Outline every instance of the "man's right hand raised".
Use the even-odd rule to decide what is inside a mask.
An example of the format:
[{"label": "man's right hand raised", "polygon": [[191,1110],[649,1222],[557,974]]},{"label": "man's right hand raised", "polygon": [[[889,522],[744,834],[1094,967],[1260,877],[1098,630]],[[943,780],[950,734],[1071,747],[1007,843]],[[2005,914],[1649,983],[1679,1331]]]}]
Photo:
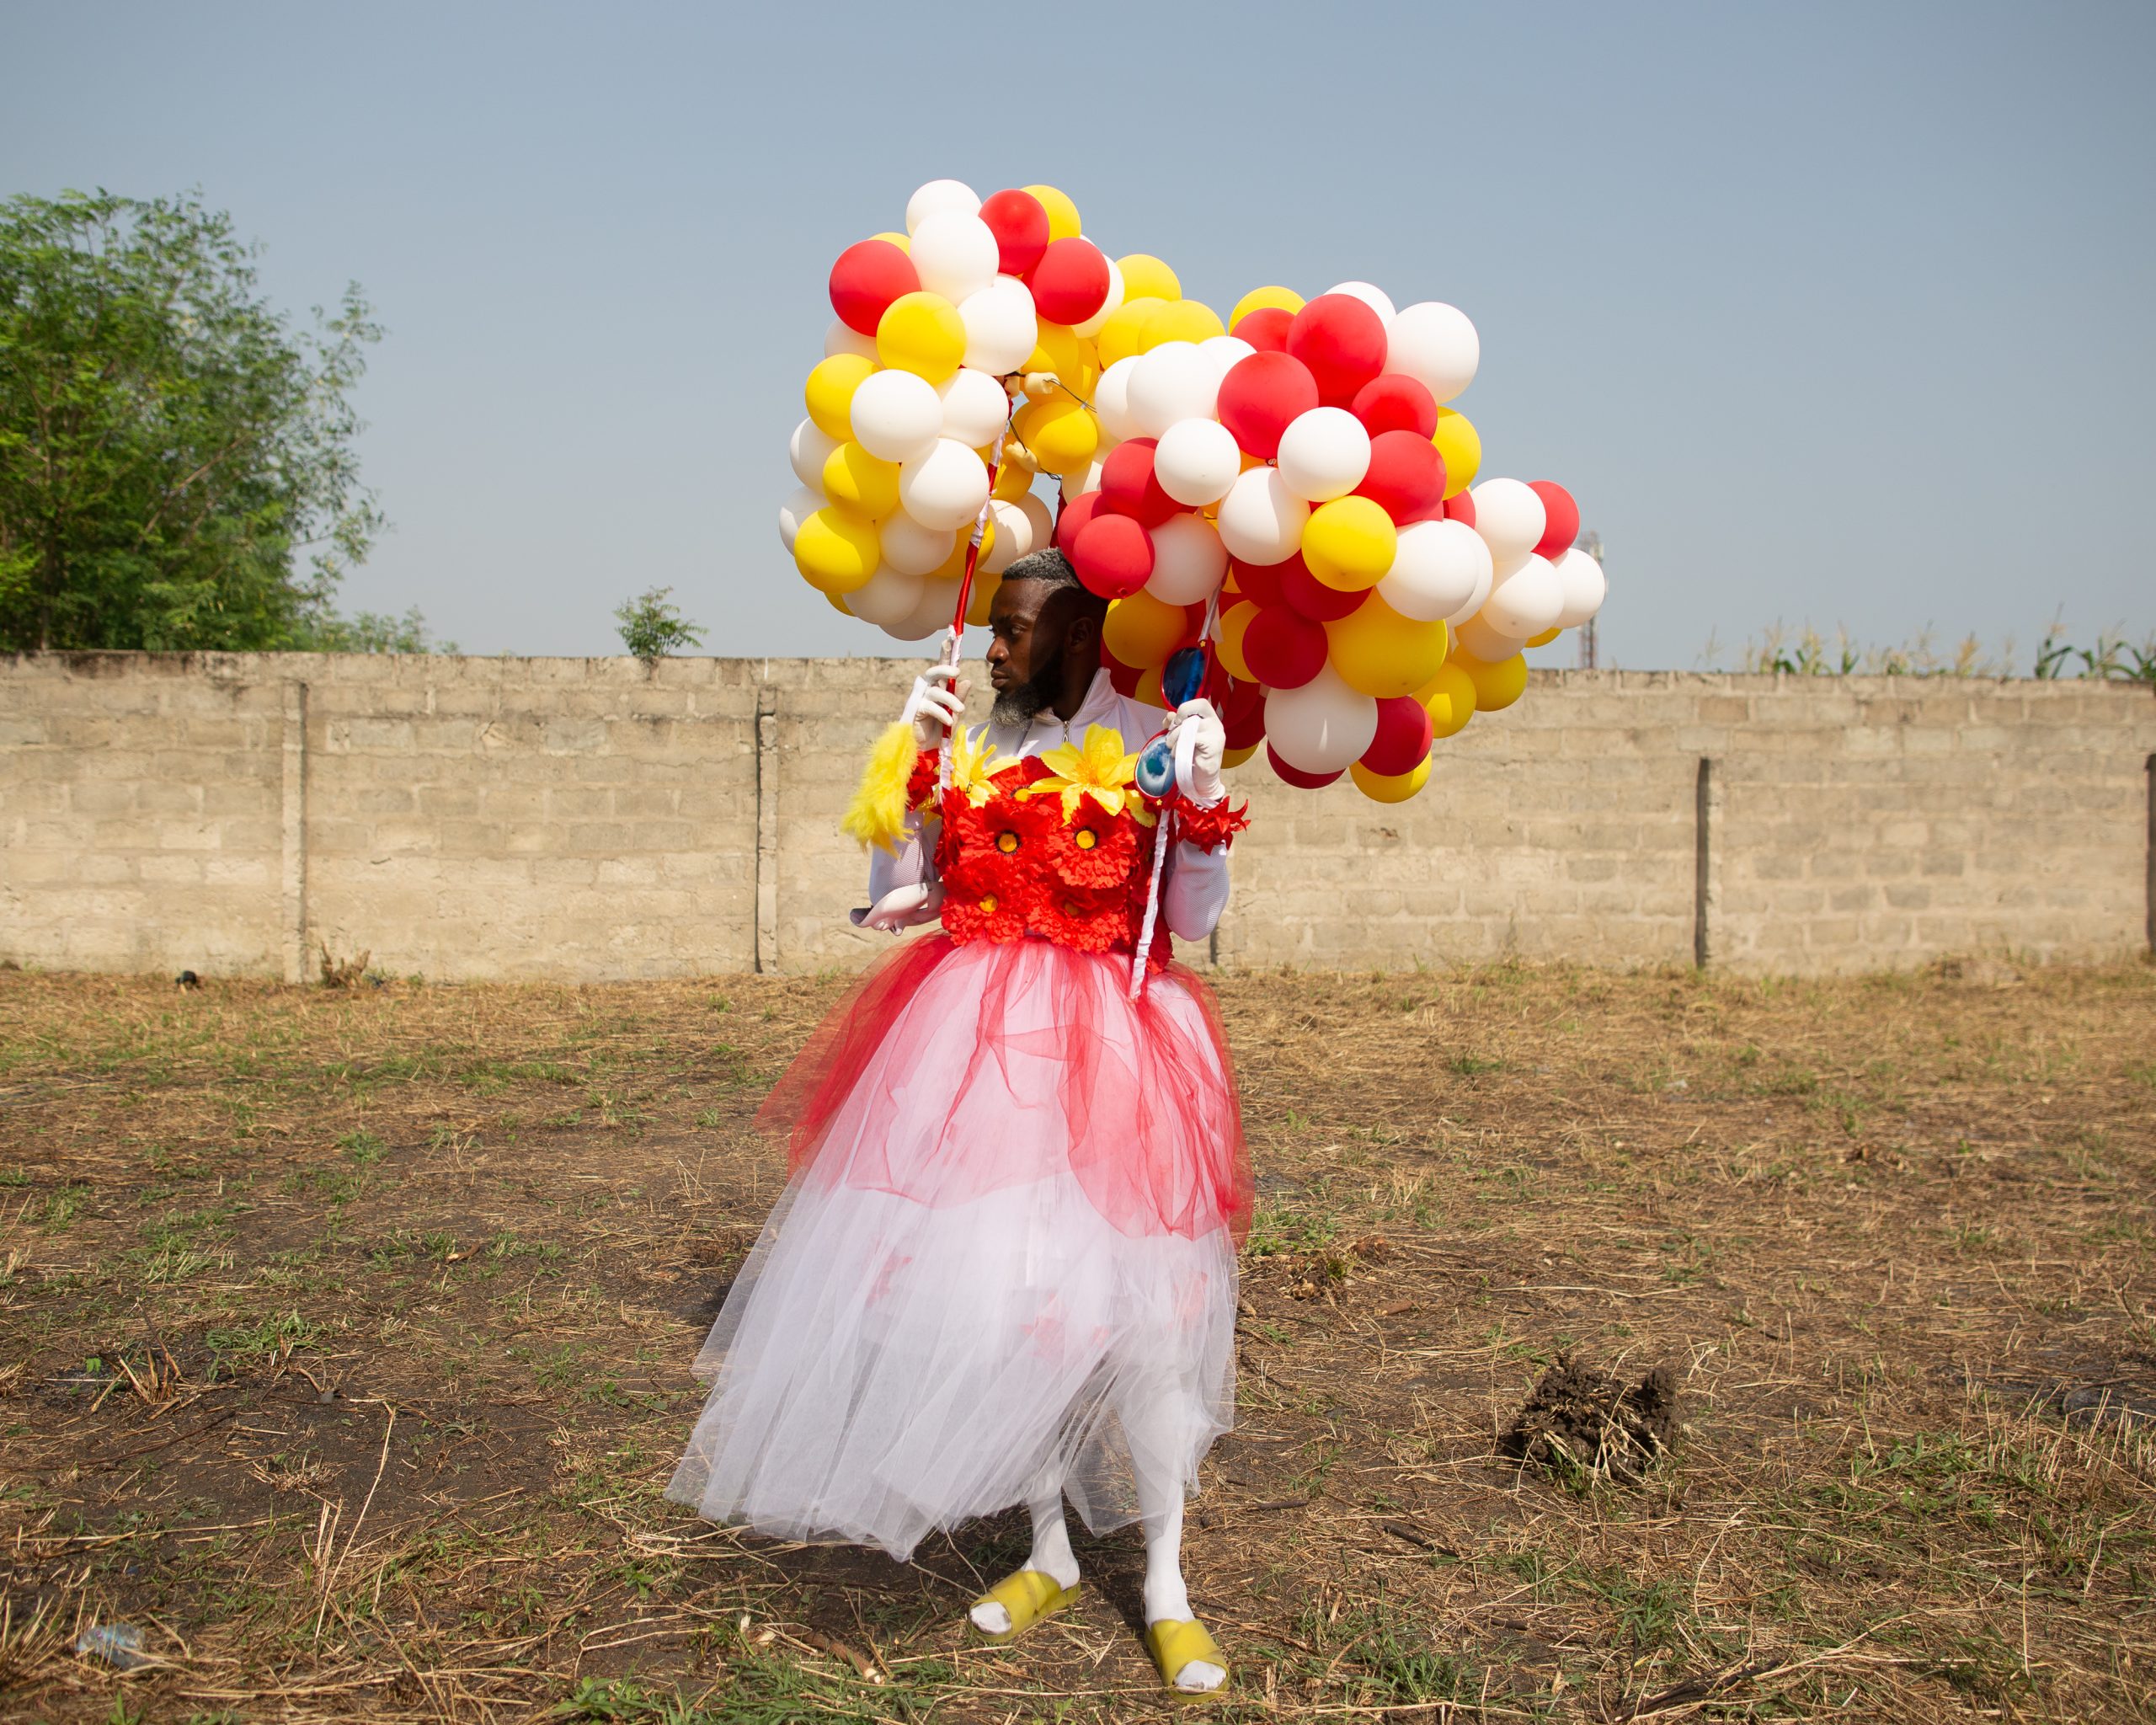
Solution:
[{"label": "man's right hand raised", "polygon": [[941,748],[948,730],[963,721],[965,701],[971,687],[969,682],[958,677],[957,667],[940,663],[931,666],[915,679],[901,719],[910,725],[918,747],[925,751]]}]

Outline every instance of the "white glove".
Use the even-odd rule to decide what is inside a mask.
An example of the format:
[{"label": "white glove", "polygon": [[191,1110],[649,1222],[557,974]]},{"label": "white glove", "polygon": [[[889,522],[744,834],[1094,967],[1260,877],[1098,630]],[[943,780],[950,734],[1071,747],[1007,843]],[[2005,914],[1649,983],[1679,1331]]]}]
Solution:
[{"label": "white glove", "polygon": [[[1216,804],[1226,795],[1221,776],[1225,743],[1225,727],[1210,702],[1200,697],[1178,707],[1172,728],[1178,732],[1178,756],[1187,745],[1190,749],[1190,769],[1184,789],[1191,802],[1204,807]],[[1187,744],[1182,734],[1187,726],[1190,740]]]},{"label": "white glove", "polygon": [[892,933],[938,918],[945,891],[940,880],[898,887],[867,910],[853,910],[849,915],[854,925]]},{"label": "white glove", "polygon": [[965,700],[971,686],[968,681],[958,679],[957,667],[941,663],[932,665],[915,679],[901,719],[911,726],[917,745],[925,751],[940,748],[947,732],[963,719]]}]

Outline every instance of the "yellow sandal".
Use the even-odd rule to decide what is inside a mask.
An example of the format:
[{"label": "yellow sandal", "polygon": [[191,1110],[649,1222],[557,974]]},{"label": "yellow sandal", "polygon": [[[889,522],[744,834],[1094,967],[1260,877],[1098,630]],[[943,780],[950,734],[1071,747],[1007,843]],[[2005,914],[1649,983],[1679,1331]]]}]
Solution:
[{"label": "yellow sandal", "polygon": [[1193,1691],[1178,1688],[1175,1678],[1190,1664],[1199,1661],[1217,1666],[1225,1672],[1230,1670],[1229,1659],[1204,1626],[1194,1620],[1164,1620],[1148,1626],[1145,1640],[1162,1681],[1175,1699],[1195,1704],[1220,1699],[1230,1687],[1227,1678],[1211,1690]]},{"label": "yellow sandal", "polygon": [[1022,1568],[998,1583],[973,1604],[976,1606],[990,1603],[1002,1606],[1010,1616],[1011,1628],[1000,1632],[980,1630],[976,1623],[976,1632],[989,1640],[999,1642],[1010,1640],[1032,1625],[1065,1608],[1079,1597],[1083,1583],[1075,1583],[1066,1589],[1043,1572]]}]

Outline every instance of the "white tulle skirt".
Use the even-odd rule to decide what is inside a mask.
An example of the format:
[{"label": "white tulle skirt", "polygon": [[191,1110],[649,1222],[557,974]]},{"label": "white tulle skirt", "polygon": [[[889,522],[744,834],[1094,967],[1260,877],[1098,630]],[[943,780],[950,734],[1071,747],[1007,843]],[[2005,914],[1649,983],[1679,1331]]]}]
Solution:
[{"label": "white tulle skirt", "polygon": [[696,1365],[712,1389],[667,1495],[712,1519],[778,1536],[874,1544],[903,1560],[929,1532],[1062,1489],[1096,1532],[1135,1518],[1135,1469],[1195,1486],[1198,1460],[1232,1419],[1237,1238],[1248,1215],[1248,1182],[1228,1062],[1203,984],[1183,972],[1155,977],[1139,1004],[1124,999],[1128,959],[1072,952],[1040,941],[958,945],[935,937],[910,943],[835,1012],[776,1092],[771,1110],[792,1129],[794,1173],[728,1295]]}]

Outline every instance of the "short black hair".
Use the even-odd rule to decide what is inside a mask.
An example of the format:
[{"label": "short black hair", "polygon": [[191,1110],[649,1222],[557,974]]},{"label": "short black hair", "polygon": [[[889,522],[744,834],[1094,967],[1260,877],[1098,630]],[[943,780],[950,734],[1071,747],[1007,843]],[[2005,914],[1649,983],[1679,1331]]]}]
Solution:
[{"label": "short black hair", "polygon": [[1003,581],[1022,580],[1040,582],[1051,590],[1072,590],[1081,597],[1080,611],[1105,617],[1107,601],[1081,583],[1070,561],[1059,549],[1051,547],[1031,553],[1014,561],[1003,573]]}]

